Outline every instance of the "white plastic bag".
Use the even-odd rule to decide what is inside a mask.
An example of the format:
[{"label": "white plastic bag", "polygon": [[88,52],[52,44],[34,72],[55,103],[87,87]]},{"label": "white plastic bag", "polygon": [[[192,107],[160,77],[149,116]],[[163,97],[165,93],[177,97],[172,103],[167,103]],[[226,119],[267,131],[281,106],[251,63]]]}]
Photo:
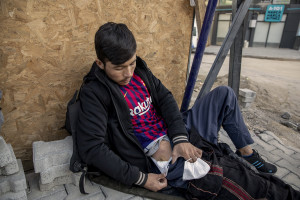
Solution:
[{"label": "white plastic bag", "polygon": [[198,158],[196,162],[192,163],[185,161],[184,165],[183,180],[187,180],[198,179],[203,177],[209,172],[210,168],[210,167],[206,162],[199,158]]}]

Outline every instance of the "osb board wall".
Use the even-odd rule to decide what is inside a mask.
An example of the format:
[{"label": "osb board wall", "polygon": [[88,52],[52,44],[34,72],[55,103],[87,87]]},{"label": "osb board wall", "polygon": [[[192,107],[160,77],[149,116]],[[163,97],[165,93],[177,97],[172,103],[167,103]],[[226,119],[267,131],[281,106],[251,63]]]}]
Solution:
[{"label": "osb board wall", "polygon": [[5,118],[5,122],[0,134],[4,137],[7,143],[11,143],[17,157],[22,159],[26,169],[30,169],[32,165],[32,141],[51,141],[64,138],[67,134],[64,130],[58,130],[64,123],[67,102],[79,86],[83,77],[88,71],[95,57],[93,41],[95,33],[101,24],[110,21],[126,23],[133,32],[136,38],[138,46],[138,55],[145,59],[151,69],[174,94],[179,105],[181,102],[184,90],[192,22],[193,8],[189,6],[189,0],[121,0],[115,1],[104,0],[0,0],[0,88],[3,92],[3,97],[1,105]]}]

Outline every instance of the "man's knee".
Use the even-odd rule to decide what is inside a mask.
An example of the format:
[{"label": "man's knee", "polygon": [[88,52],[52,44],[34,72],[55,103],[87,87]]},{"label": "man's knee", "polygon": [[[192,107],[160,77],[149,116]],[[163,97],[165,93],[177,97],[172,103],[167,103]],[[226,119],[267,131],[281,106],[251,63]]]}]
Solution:
[{"label": "man's knee", "polygon": [[236,96],[233,90],[233,89],[228,86],[219,86],[215,89],[218,91],[219,95],[224,96],[222,95],[227,96],[234,97]]}]

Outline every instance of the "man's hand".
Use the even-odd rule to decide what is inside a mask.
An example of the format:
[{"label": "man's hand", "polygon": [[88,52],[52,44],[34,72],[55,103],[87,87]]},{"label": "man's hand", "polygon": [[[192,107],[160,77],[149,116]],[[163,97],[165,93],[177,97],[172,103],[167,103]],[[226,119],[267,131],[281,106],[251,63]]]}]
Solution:
[{"label": "man's hand", "polygon": [[157,174],[149,173],[148,176],[148,178],[144,186],[144,188],[148,189],[152,191],[156,192],[166,187],[167,187],[167,180],[164,174]]},{"label": "man's hand", "polygon": [[195,162],[197,159],[202,157],[202,150],[196,147],[190,143],[179,143],[174,146],[172,154],[172,164],[175,163],[178,158],[178,157],[182,157],[186,160],[190,161],[191,162]]}]

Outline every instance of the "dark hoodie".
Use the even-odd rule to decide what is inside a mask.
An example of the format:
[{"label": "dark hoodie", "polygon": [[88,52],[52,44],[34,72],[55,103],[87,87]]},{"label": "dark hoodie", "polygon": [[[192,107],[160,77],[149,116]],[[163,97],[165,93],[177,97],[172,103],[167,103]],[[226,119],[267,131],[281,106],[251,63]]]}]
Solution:
[{"label": "dark hoodie", "polygon": [[[134,135],[128,106],[117,84],[107,77],[104,71],[99,68],[95,62],[90,71],[86,77],[86,83],[83,87],[80,94],[81,110],[79,116],[77,135],[77,141],[80,155],[84,162],[120,182],[129,185],[135,184],[143,186],[147,179],[147,173],[149,173],[151,165],[150,160],[144,153],[142,147],[137,139]],[[182,142],[188,142],[187,137],[187,132],[180,112],[171,92],[155,77],[147,67],[145,62],[141,58],[137,57],[135,73],[140,76],[145,83],[149,91],[155,108],[159,115],[163,117],[167,125],[169,137],[175,145]]]}]

